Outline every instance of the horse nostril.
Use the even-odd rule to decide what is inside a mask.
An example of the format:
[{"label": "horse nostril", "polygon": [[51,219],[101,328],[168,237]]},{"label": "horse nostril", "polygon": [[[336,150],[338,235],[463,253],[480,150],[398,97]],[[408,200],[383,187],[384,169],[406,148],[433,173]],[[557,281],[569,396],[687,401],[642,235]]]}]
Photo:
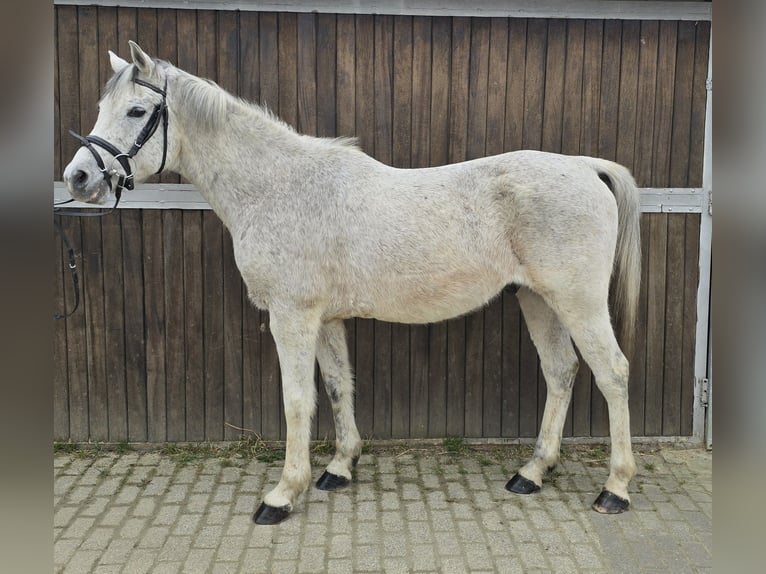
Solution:
[{"label": "horse nostril", "polygon": [[74,188],[79,189],[84,188],[86,183],[88,179],[88,175],[85,171],[81,170],[77,170],[73,175],[71,179],[72,184]]}]

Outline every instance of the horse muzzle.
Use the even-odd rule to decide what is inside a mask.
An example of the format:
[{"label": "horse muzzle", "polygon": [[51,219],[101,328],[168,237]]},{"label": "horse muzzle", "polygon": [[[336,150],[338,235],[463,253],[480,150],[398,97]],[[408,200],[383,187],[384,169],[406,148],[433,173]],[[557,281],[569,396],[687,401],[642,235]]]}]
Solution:
[{"label": "horse muzzle", "polygon": [[65,169],[63,175],[63,179],[72,198],[78,201],[87,203],[100,204],[104,203],[107,195],[110,190],[110,186],[100,169],[94,165],[90,165],[93,158],[80,156],[81,149]]}]

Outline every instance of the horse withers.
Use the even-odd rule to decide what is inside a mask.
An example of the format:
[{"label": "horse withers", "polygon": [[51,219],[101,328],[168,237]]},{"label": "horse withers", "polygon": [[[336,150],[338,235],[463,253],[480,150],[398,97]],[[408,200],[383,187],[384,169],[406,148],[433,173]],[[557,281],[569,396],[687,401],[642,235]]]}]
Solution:
[{"label": "horse withers", "polygon": [[279,483],[265,497],[254,518],[261,525],[283,521],[310,483],[309,432],[315,409],[314,365],[318,361],[333,410],[337,451],[316,486],[330,491],[348,484],[362,447],[353,412],[353,384],[343,319],[361,317],[404,323],[431,323],[462,315],[486,304],[509,284],[514,286],[547,383],[547,399],[534,455],[505,486],[511,492],[528,494],[541,488],[544,473],[558,462],[562,431],[578,365],[573,343],[579,348],[608,404],[611,445],[610,473],[593,507],[601,513],[622,513],[629,505],[628,485],[635,472],[629,427],[627,361],[615,338],[608,306],[609,285],[614,276],[617,307],[629,342],[635,319],[640,277],[639,203],[636,185],[626,168],[606,160],[521,150],[446,166],[421,169],[395,169],[367,156],[348,139],[324,139],[301,135],[260,106],[239,100],[214,84],[147,55],[131,41],[131,63],[109,52],[115,75],[106,83],[95,126],[63,173],[71,196],[84,202],[103,203],[126,181],[139,183],[162,168],[178,172],[194,184],[230,231],[236,261],[253,304],[270,312],[270,326],[279,354],[287,429],[285,463]]}]

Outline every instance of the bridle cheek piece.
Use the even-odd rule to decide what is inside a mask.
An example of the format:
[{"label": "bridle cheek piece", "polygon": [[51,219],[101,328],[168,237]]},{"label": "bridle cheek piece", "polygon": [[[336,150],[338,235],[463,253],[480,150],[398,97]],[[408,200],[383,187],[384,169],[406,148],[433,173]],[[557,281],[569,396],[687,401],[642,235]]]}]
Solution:
[{"label": "bridle cheek piece", "polygon": [[[112,189],[112,175],[117,175],[117,184],[114,190],[116,201],[112,209],[117,207],[123,189],[134,190],[134,174],[129,162],[140,150],[143,146],[154,134],[161,122],[163,126],[163,150],[161,164],[155,174],[162,173],[166,162],[167,150],[168,112],[166,99],[167,95],[167,77],[163,89],[134,77],[133,82],[150,89],[162,96],[161,102],[156,105],[151,115],[127,153],[123,153],[115,145],[95,135],[82,136],[69,129],[69,133],[79,141],[93,156],[109,188]],[[119,174],[116,170],[109,170],[94,145],[101,147],[111,154],[121,166],[125,173]]]}]

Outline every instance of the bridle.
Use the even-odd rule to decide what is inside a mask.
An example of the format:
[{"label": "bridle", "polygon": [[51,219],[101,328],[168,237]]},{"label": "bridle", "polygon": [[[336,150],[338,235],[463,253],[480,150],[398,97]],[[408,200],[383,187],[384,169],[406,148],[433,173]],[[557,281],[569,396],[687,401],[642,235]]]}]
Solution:
[{"label": "bridle", "polygon": [[[161,164],[155,174],[162,173],[167,157],[168,114],[167,101],[167,77],[163,89],[135,77],[138,70],[134,70],[133,82],[150,89],[162,96],[161,102],[154,106],[154,110],[127,153],[121,152],[116,146],[104,139],[94,135],[82,136],[71,130],[68,131],[92,154],[109,188],[112,189],[112,176],[118,176],[114,191],[116,200],[112,207],[104,211],[94,212],[63,210],[59,206],[76,201],[72,199],[54,204],[54,214],[79,217],[101,217],[117,209],[123,189],[134,190],[134,174],[129,162],[155,133],[161,122],[163,127],[163,148]],[[74,297],[74,306],[69,312],[54,315],[54,319],[63,319],[72,315],[79,306],[80,296],[75,253],[58,222],[54,220],[54,228],[61,237],[67,252],[69,269],[72,277]],[[122,168],[124,173],[120,174],[116,169],[107,169],[103,159],[94,146],[99,146],[112,155]]]},{"label": "bridle", "polygon": [[[162,100],[156,104],[152,113],[127,153],[121,152],[116,146],[104,139],[94,135],[83,136],[69,129],[69,133],[74,137],[92,154],[101,173],[109,188],[112,189],[112,176],[117,175],[117,182],[114,191],[116,200],[114,206],[110,209],[101,213],[78,212],[70,212],[66,215],[81,216],[102,216],[114,210],[119,203],[123,189],[134,190],[134,174],[129,161],[141,150],[144,145],[154,134],[162,122],[163,129],[163,149],[160,167],[154,174],[162,173],[165,165],[167,156],[168,109],[167,104],[167,77],[163,89],[142,80],[134,77],[133,82],[150,89],[162,96]],[[98,146],[109,152],[122,168],[124,173],[118,173],[117,169],[107,169],[102,157],[94,146]],[[58,206],[75,201],[72,199],[55,205]]]}]

